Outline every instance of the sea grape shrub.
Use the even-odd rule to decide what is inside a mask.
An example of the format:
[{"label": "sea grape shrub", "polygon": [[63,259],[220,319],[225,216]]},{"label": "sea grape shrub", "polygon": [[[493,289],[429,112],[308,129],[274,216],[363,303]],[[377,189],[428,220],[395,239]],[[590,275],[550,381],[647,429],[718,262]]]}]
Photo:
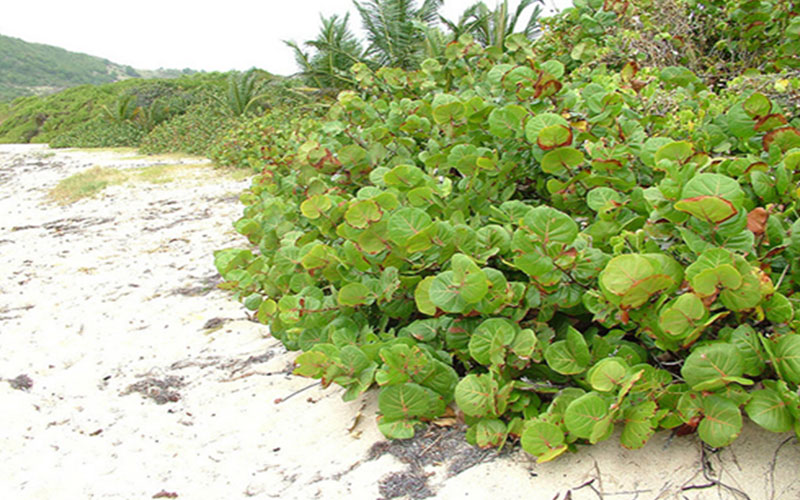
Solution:
[{"label": "sea grape shrub", "polygon": [[686,67],[642,68],[632,60],[618,68],[589,63],[568,72],[563,61],[542,58],[539,46],[512,35],[504,52],[482,48],[466,36],[448,46],[444,60],[426,60],[419,71],[353,66],[360,90],[342,92],[325,117],[295,137],[304,139],[264,168],[241,198],[246,209],[234,226],[252,246],[216,252],[215,261],[225,284],[288,348],[301,350],[295,373],[345,387],[345,399],[353,399],[374,385],[380,387],[378,426],[390,438],[408,438],[419,424],[437,419],[455,402],[469,426],[467,438],[480,446],[502,446],[509,438],[520,439],[523,448],[544,462],[579,444],[603,441],[620,425],[622,445],[639,449],[657,429],[688,428],[713,447],[731,444],[741,430],[744,415],[771,432],[800,431],[800,347],[796,295],[800,269],[800,216],[797,212],[800,153],[800,122],[763,93],[715,93]]},{"label": "sea grape shrub", "polygon": [[110,122],[100,117],[96,117],[63,133],[52,137],[49,144],[53,148],[75,147],[84,148],[107,147],[134,147],[138,145],[145,134],[141,127],[132,122]]},{"label": "sea grape shrub", "polygon": [[772,72],[800,68],[800,9],[796,2],[775,0],[574,0],[574,8],[564,10],[563,14],[542,20],[548,29],[538,47],[544,57],[560,60],[570,71],[584,64],[605,63],[617,70],[632,59],[642,66],[682,66],[701,76],[708,85],[722,88],[727,81],[750,69]]},{"label": "sea grape shrub", "polygon": [[179,152],[198,155],[206,155],[218,140],[221,134],[235,126],[236,120],[223,115],[216,105],[207,101],[189,107],[184,113],[177,115],[158,124],[143,137],[139,145],[141,153],[152,154],[175,152]]},{"label": "sea grape shrub", "polygon": [[262,116],[246,118],[238,120],[217,137],[209,148],[208,154],[217,164],[250,169],[257,173],[261,172],[265,165],[289,163],[296,149],[307,140],[308,134],[319,125],[314,117],[320,113],[314,109],[300,110],[296,107],[284,106],[276,106]]}]

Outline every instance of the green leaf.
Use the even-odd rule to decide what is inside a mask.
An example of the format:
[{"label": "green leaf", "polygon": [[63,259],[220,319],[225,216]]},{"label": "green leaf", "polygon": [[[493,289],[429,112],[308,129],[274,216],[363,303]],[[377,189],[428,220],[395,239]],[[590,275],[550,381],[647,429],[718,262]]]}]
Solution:
[{"label": "green leaf", "polygon": [[675,286],[679,276],[674,275],[672,269],[676,263],[670,258],[664,255],[657,259],[649,255],[637,254],[624,254],[612,258],[606,265],[599,277],[601,286],[609,299],[618,301],[622,306],[636,308],[648,301],[653,295]]},{"label": "green leaf", "polygon": [[388,224],[388,237],[399,246],[404,246],[410,238],[423,231],[431,224],[432,220],[430,216],[423,210],[416,208],[402,208],[391,214]]},{"label": "green leaf", "polygon": [[596,393],[590,392],[572,401],[567,408],[564,415],[564,421],[569,433],[579,438],[589,439],[593,432],[595,426],[603,420],[608,414],[609,403]]},{"label": "green leaf", "polygon": [[558,125],[568,128],[570,123],[560,115],[552,113],[541,113],[530,118],[526,124],[525,129],[525,135],[528,142],[533,143],[537,142],[540,132],[547,127]]},{"label": "green leaf", "polygon": [[550,368],[559,373],[566,375],[571,375],[581,373],[587,369],[591,359],[587,344],[582,334],[573,328],[569,326],[566,340],[557,341],[547,347],[544,353],[545,359]]},{"label": "green leaf", "polygon": [[563,125],[551,125],[540,130],[537,139],[537,145],[543,150],[548,151],[557,148],[568,146],[572,144],[573,136],[571,129],[567,126]]},{"label": "green leaf", "polygon": [[735,346],[742,357],[744,365],[744,374],[753,377],[760,375],[765,370],[766,366],[765,361],[766,357],[760,340],[760,336],[750,325],[744,324],[736,328],[731,334],[729,342]]},{"label": "green leaf", "polygon": [[739,382],[744,372],[744,364],[743,359],[734,345],[722,342],[718,342],[696,348],[686,359],[681,369],[681,375],[694,391],[709,391],[721,388],[731,381]]},{"label": "green leaf", "polygon": [[791,149],[800,147],[800,130],[793,127],[784,127],[767,132],[762,140],[762,144],[764,151],[768,152],[771,146],[775,145],[781,152],[785,153]]},{"label": "green leaf", "polygon": [[469,374],[458,382],[455,389],[455,401],[465,415],[476,417],[493,416],[497,416],[495,410],[495,399],[498,389],[498,384],[494,380],[490,374]]},{"label": "green leaf", "polygon": [[465,113],[466,108],[461,100],[455,96],[448,94],[437,94],[432,103],[432,110],[434,121],[438,124],[450,123],[452,121],[457,121],[463,118]]},{"label": "green leaf", "polygon": [[774,349],[775,360],[777,364],[777,368],[785,380],[796,384],[800,384],[800,335],[796,334],[788,334],[780,337]]},{"label": "green leaf", "polygon": [[362,229],[367,227],[370,223],[379,221],[382,217],[382,212],[379,206],[373,200],[352,201],[345,213],[345,220],[353,227]]},{"label": "green leaf", "polygon": [[793,319],[794,313],[793,307],[790,301],[783,294],[775,293],[770,299],[763,304],[767,318],[771,323],[788,323]]},{"label": "green leaf", "polygon": [[371,290],[361,283],[349,283],[340,289],[338,295],[338,304],[345,306],[354,307],[371,303],[374,299]]},{"label": "green leaf", "polygon": [[301,203],[300,209],[303,215],[309,219],[315,219],[319,218],[321,214],[329,209],[332,205],[329,197],[324,195],[315,195]]},{"label": "green leaf", "polygon": [[496,108],[490,113],[488,118],[489,132],[497,137],[501,139],[505,139],[517,136],[522,129],[523,120],[527,115],[527,111],[521,106],[513,104],[509,104],[501,108]]},{"label": "green leaf", "polygon": [[413,420],[419,418],[432,419],[444,413],[445,405],[441,396],[430,389],[414,383],[405,383],[397,385],[390,385],[382,388],[378,397],[378,407],[386,421],[403,420]]},{"label": "green leaf", "polygon": [[754,93],[742,103],[742,107],[747,114],[752,118],[762,117],[770,114],[772,108],[772,104],[769,99],[762,94],[758,93]]},{"label": "green leaf", "polygon": [[414,420],[387,420],[384,418],[379,418],[378,423],[378,428],[387,439],[409,439],[413,437],[415,433],[414,429],[415,425],[421,425],[421,422]]},{"label": "green leaf", "polygon": [[756,122],[753,118],[748,115],[741,104],[736,104],[728,110],[725,116],[728,128],[735,137],[742,139],[750,138],[756,134],[755,128]]},{"label": "green leaf", "polygon": [[537,421],[526,425],[521,438],[521,444],[523,449],[528,453],[537,457],[540,463],[546,462],[555,458],[567,450],[564,434],[559,427],[551,423]]},{"label": "green leaf", "polygon": [[745,407],[745,410],[750,419],[765,429],[778,433],[792,431],[794,420],[788,406],[777,391],[770,389],[761,389],[751,392],[751,398]]},{"label": "green leaf", "polygon": [[685,184],[682,191],[682,199],[684,200],[705,197],[716,197],[730,202],[737,211],[744,202],[745,194],[738,182],[731,178],[721,174],[709,173],[702,173],[696,175]]},{"label": "green leaf", "polygon": [[452,271],[446,271],[435,276],[430,286],[429,293],[430,300],[435,306],[441,308],[444,312],[459,313],[463,312],[468,308],[468,303],[464,299],[461,292],[461,283],[455,281],[454,274]]},{"label": "green leaf", "polygon": [[588,192],[587,197],[587,205],[594,211],[600,213],[606,213],[622,205],[623,200],[621,195],[616,191],[610,188],[604,187],[598,187]]},{"label": "green leaf", "polygon": [[430,289],[435,277],[433,276],[429,276],[419,282],[415,290],[414,296],[415,302],[419,311],[426,315],[433,316],[436,314],[436,307],[430,298]]},{"label": "green leaf", "polygon": [[424,182],[425,176],[424,172],[416,166],[403,164],[396,166],[384,174],[383,179],[386,185],[390,187],[396,187],[405,190],[409,190],[418,186]]},{"label": "green leaf", "polygon": [[524,224],[528,229],[532,231],[536,241],[544,245],[548,245],[552,243],[560,243],[566,245],[571,244],[577,236],[578,232],[578,225],[571,217],[553,208],[545,206],[540,206],[529,211],[524,218]]},{"label": "green leaf", "polygon": [[540,66],[541,69],[556,78],[560,78],[564,75],[565,67],[563,63],[555,59],[551,59],[542,63]]},{"label": "green leaf", "polygon": [[628,365],[622,358],[614,357],[612,358],[606,358],[599,361],[591,368],[587,374],[587,380],[594,390],[601,392],[610,392],[622,383],[627,375]]},{"label": "green leaf", "polygon": [[674,204],[675,209],[684,212],[688,213],[706,222],[716,224],[721,223],[729,219],[738,214],[738,210],[733,203],[723,198],[716,196],[701,196],[693,198],[686,198]]},{"label": "green leaf", "polygon": [[709,395],[702,399],[702,411],[704,415],[698,426],[697,431],[700,438],[709,445],[716,448],[726,446],[732,443],[741,431],[743,423],[742,416],[737,405],[728,399],[717,395]]},{"label": "green leaf", "polygon": [[491,318],[482,322],[475,330],[470,338],[469,347],[470,355],[479,363],[483,365],[501,365],[505,363],[505,358],[506,352],[513,342],[519,329],[517,325],[506,319],[502,318]]},{"label": "green leaf", "polygon": [[541,161],[541,165],[542,171],[552,174],[559,174],[572,169],[584,163],[584,154],[580,151],[571,147],[561,147],[547,152],[543,157]]},{"label": "green leaf", "polygon": [[691,158],[694,153],[694,149],[692,145],[685,141],[674,141],[660,147],[656,152],[654,158],[656,165],[662,160],[666,159],[677,162],[679,164],[683,164]]},{"label": "green leaf", "polygon": [[656,402],[651,401],[646,402],[627,408],[623,414],[623,419],[625,423],[620,439],[621,443],[625,448],[632,449],[638,449],[644,446],[655,431],[654,419],[657,408]]},{"label": "green leaf", "polygon": [[502,446],[506,439],[507,435],[507,430],[506,425],[503,421],[496,419],[481,419],[476,425],[476,432],[475,436],[477,445],[482,448],[493,447],[498,447]]},{"label": "green leaf", "polygon": [[701,299],[696,295],[692,293],[687,293],[679,297],[661,311],[659,318],[659,326],[663,332],[675,340],[683,339],[687,337],[692,333],[694,329],[701,325],[707,315],[707,310]]},{"label": "green leaf", "polygon": [[709,248],[702,253],[695,262],[686,269],[686,277],[695,292],[704,297],[713,295],[722,289],[738,289],[742,284],[742,276],[736,268],[736,262],[732,254],[728,250],[717,248]]}]

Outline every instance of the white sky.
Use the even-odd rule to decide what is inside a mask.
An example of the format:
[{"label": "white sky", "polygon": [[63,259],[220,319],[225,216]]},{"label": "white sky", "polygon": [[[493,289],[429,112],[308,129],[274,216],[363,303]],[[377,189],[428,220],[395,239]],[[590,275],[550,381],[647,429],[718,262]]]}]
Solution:
[{"label": "white sky", "polygon": [[[281,42],[285,39],[301,42],[315,38],[320,26],[320,15],[343,14],[350,11],[350,28],[360,35],[361,22],[350,0],[136,0],[124,2],[109,0],[4,0],[0,13],[0,34],[20,38],[28,42],[43,43],[104,58],[139,69],[173,68],[178,69],[188,68],[210,71],[245,70],[255,66],[274,73],[288,75],[297,71],[291,50]],[[446,0],[440,13],[451,20],[477,0]],[[546,0],[547,4],[562,8],[571,5],[571,0]],[[484,0],[492,8],[497,0]],[[519,0],[509,0],[513,9]]]}]

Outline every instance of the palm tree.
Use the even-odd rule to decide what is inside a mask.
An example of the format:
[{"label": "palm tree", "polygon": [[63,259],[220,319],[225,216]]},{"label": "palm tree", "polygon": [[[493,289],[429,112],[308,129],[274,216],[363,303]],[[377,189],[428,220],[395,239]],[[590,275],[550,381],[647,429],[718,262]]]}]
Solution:
[{"label": "palm tree", "polygon": [[335,14],[328,18],[321,16],[322,25],[316,39],[304,42],[304,45],[314,49],[313,54],[305,53],[295,41],[283,41],[294,50],[296,63],[301,69],[301,73],[310,83],[318,88],[339,88],[355,86],[355,82],[348,72],[352,65],[363,60],[363,51],[361,45],[348,26],[349,13],[342,18]]},{"label": "palm tree", "polygon": [[[477,42],[485,46],[495,46],[503,48],[507,37],[518,32],[529,38],[534,38],[539,31],[538,20],[542,12],[542,6],[545,0],[521,0],[515,11],[511,13],[508,4],[508,0],[503,0],[493,11],[482,1],[476,3],[465,10],[457,23],[441,18],[442,21],[453,33],[457,37],[464,33],[471,33]],[[521,31],[517,31],[517,26],[527,8],[536,3],[541,4],[535,6],[529,17],[527,22]]]},{"label": "palm tree", "polygon": [[419,62],[426,57],[426,26],[431,27],[437,22],[438,11],[444,0],[424,0],[421,7],[417,8],[415,0],[368,0],[362,3],[354,0],[354,4],[360,15],[369,43],[366,53],[379,66],[398,67],[404,69],[417,69]]},{"label": "palm tree", "polygon": [[231,73],[228,78],[227,87],[224,97],[214,96],[217,101],[223,106],[227,113],[235,117],[243,116],[260,105],[263,101],[267,94],[263,92],[265,89],[264,81],[266,77],[264,73],[254,68],[244,73],[240,74]]}]

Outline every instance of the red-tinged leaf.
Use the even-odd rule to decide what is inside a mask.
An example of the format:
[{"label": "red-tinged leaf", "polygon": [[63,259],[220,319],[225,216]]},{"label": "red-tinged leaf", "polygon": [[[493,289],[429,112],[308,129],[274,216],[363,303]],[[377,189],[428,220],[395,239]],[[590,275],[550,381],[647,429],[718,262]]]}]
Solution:
[{"label": "red-tinged leaf", "polygon": [[537,143],[541,149],[546,151],[560,147],[568,146],[572,143],[573,137],[573,133],[569,127],[562,125],[554,125],[543,128],[538,134]]},{"label": "red-tinged leaf", "polygon": [[675,204],[675,209],[688,213],[708,222],[718,224],[723,222],[736,215],[738,211],[732,202],[718,196],[699,196],[681,200]]},{"label": "red-tinged leaf", "polygon": [[769,115],[772,109],[772,104],[767,97],[759,93],[753,93],[742,105],[743,109],[750,117],[755,119]]},{"label": "red-tinged leaf", "polygon": [[764,151],[769,151],[771,145],[776,144],[783,153],[795,147],[800,147],[800,130],[793,127],[786,127],[777,129],[771,131],[764,136],[762,140],[762,144]]},{"label": "red-tinged leaf", "polygon": [[747,215],[747,228],[757,236],[763,235],[765,231],[769,214],[763,207],[756,207]]},{"label": "red-tinged leaf", "polygon": [[630,61],[624,65],[621,71],[621,78],[624,82],[628,83],[632,82],[633,78],[635,77],[639,70],[638,64],[634,61]]},{"label": "red-tinged leaf", "polygon": [[765,132],[787,124],[787,119],[783,115],[779,114],[772,114],[759,118],[756,122],[753,129],[759,132]]},{"label": "red-tinged leaf", "polygon": [[534,98],[547,98],[559,92],[563,86],[561,82],[549,75],[544,75],[536,85],[535,88]]}]

